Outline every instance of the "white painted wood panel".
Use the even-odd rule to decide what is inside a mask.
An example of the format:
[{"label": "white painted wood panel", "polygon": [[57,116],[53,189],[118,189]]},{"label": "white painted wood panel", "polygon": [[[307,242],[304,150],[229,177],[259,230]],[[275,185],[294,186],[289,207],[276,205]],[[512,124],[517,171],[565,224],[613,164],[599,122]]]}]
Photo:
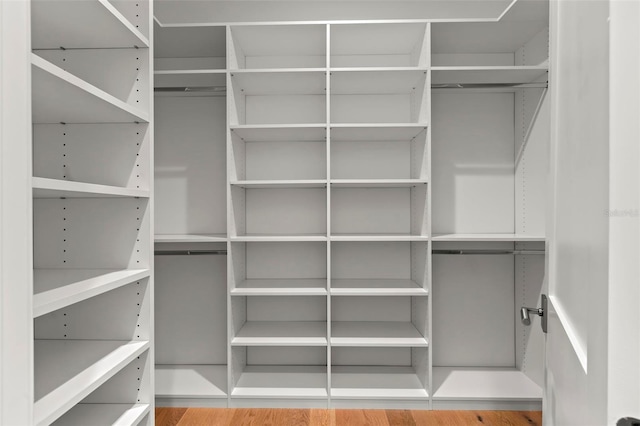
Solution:
[{"label": "white painted wood panel", "polygon": [[[33,48],[38,49],[52,48],[57,49],[61,46],[68,48],[95,48],[131,47],[135,46],[149,47],[149,38],[133,25],[115,6],[108,1],[93,0],[79,4],[74,1],[43,1],[35,3],[32,9],[33,43]],[[83,19],[78,19],[79,15]]]},{"label": "white painted wood panel", "polygon": [[411,247],[409,242],[332,242],[331,255],[332,279],[411,279]]},{"label": "white painted wood panel", "polygon": [[513,95],[506,93],[439,93],[433,95],[433,116],[432,169],[433,193],[432,197],[433,221],[433,233],[514,233],[514,152]]},{"label": "white painted wood panel", "polygon": [[313,188],[291,188],[287,189],[244,189],[246,200],[246,234],[267,234],[298,235],[321,233],[326,233],[326,190]]},{"label": "white painted wood panel", "polygon": [[156,211],[155,222],[156,234],[226,234],[226,188],[225,99],[213,97],[156,97],[156,105],[155,194]]},{"label": "white painted wood panel", "polygon": [[384,233],[401,234],[410,232],[411,208],[410,196],[412,190],[408,188],[331,188],[331,232],[337,234]]},{"label": "white painted wood panel", "polygon": [[512,255],[436,255],[433,260],[433,287],[432,291],[433,305],[432,322],[433,366],[442,366],[515,367],[514,338],[515,329],[514,282],[514,261]]},{"label": "white painted wood panel", "polygon": [[33,126],[33,175],[39,177],[136,189],[148,189],[150,181],[149,165],[150,130],[147,124],[124,123],[110,124],[37,124]]},{"label": "white painted wood panel", "polygon": [[258,243],[246,243],[246,255],[240,261],[245,265],[246,277],[250,279],[305,279],[322,278],[326,280],[327,272],[326,243],[320,242],[260,242]]},{"label": "white painted wood panel", "polygon": [[155,317],[156,324],[155,343],[155,356],[157,364],[226,364],[227,355],[226,348],[227,337],[226,316],[226,256],[207,255],[199,256],[172,256],[162,255],[155,258],[156,274]]},{"label": "white painted wood panel", "polygon": [[155,395],[159,398],[227,398],[227,370],[226,365],[184,365],[170,364],[168,365],[156,365],[155,372]]}]

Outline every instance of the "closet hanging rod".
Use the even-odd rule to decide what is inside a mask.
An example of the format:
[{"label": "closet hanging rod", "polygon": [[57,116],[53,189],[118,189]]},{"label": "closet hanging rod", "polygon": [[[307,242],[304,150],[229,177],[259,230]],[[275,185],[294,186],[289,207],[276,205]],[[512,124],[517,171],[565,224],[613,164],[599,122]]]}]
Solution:
[{"label": "closet hanging rod", "polygon": [[156,255],[227,255],[227,250],[162,250],[153,252]]},{"label": "closet hanging rod", "polygon": [[222,94],[226,94],[226,86],[201,86],[197,87],[183,86],[176,86],[174,87],[154,87],[154,92],[184,92],[188,93],[197,92],[210,92]]},{"label": "closet hanging rod", "polygon": [[509,254],[518,255],[544,255],[546,250],[501,250],[497,249],[493,250],[489,249],[462,249],[458,250],[454,249],[436,249],[431,251],[434,254],[459,255],[505,255]]},{"label": "closet hanging rod", "polygon": [[548,82],[533,82],[531,83],[450,83],[432,84],[431,87],[433,89],[461,89],[494,88],[548,88]]}]

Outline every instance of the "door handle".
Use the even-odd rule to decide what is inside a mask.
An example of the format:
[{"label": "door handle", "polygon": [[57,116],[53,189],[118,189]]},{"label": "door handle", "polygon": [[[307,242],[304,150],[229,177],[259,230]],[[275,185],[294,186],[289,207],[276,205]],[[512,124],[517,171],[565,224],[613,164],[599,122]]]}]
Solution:
[{"label": "door handle", "polygon": [[520,311],[521,320],[523,324],[529,326],[531,322],[530,314],[534,314],[541,317],[541,326],[544,333],[548,332],[547,331],[547,319],[546,315],[547,307],[547,296],[543,294],[541,297],[541,307],[539,308],[522,307]]}]

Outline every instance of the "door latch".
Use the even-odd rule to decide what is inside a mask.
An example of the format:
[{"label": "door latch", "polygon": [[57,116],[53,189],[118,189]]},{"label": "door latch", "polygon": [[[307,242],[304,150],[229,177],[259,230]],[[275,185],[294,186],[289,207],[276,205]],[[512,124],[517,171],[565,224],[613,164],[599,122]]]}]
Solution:
[{"label": "door latch", "polygon": [[527,326],[531,324],[530,314],[534,314],[541,317],[541,327],[544,333],[548,332],[547,331],[547,319],[546,315],[547,307],[547,296],[543,294],[541,297],[541,308],[536,308],[522,307],[520,312],[521,318],[522,323]]}]

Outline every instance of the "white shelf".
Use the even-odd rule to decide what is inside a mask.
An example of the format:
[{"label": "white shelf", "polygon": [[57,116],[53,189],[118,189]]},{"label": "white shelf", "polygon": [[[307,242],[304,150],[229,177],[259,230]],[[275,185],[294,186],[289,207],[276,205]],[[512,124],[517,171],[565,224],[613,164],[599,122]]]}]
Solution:
[{"label": "white shelf", "polygon": [[107,0],[88,0],[86,1],[36,1],[31,5],[32,49],[86,48],[149,47],[149,40],[137,29]]},{"label": "white shelf", "polygon": [[241,328],[231,342],[232,346],[327,346],[327,326],[326,322],[311,321],[286,322],[280,321],[270,321],[258,322],[248,321]]},{"label": "white shelf", "polygon": [[206,87],[216,87],[223,95],[226,90],[226,70],[210,69],[197,69],[193,70],[158,70],[154,71],[154,85],[156,88],[173,87],[185,87],[189,88]]},{"label": "white shelf", "polygon": [[230,291],[232,296],[308,296],[315,295],[326,296],[327,292],[326,288],[327,284],[327,279],[250,279],[242,282],[235,288]]},{"label": "white shelf", "polygon": [[429,236],[402,234],[333,234],[329,237],[331,241],[352,241],[356,242],[361,241],[409,241],[429,241]]},{"label": "white shelf", "polygon": [[247,235],[230,237],[230,240],[234,242],[296,242],[319,241],[327,241],[328,239],[325,234],[294,235],[266,235],[262,234],[258,235]]},{"label": "white shelf", "polygon": [[542,389],[522,372],[514,369],[486,368],[467,368],[433,367],[433,373],[434,399],[443,400],[540,400],[542,396]]},{"label": "white shelf", "polygon": [[33,123],[90,123],[123,122],[149,122],[149,114],[122,101],[32,53],[31,57],[32,63]]},{"label": "white shelf", "polygon": [[113,197],[132,197],[149,198],[149,190],[135,189],[93,184],[53,179],[37,177],[32,177],[33,198],[80,198]]},{"label": "white shelf", "polygon": [[331,279],[331,295],[338,296],[428,296],[428,290],[420,286],[414,281],[406,279]]},{"label": "white shelf", "polygon": [[149,269],[127,270],[81,269],[34,269],[34,283],[33,314],[34,318],[38,317],[73,304],[107,292],[141,279],[147,278],[150,274]]},{"label": "white shelf", "polygon": [[[262,66],[266,62],[273,66],[322,66],[326,63],[325,57],[326,53],[326,25],[235,25],[230,27],[234,51],[230,52],[231,60],[229,66],[254,69]],[[235,63],[235,58],[240,59]]]},{"label": "white shelf", "polygon": [[425,179],[331,179],[330,182],[331,187],[338,188],[402,188],[413,187],[427,184],[429,182]]},{"label": "white shelf", "polygon": [[327,186],[327,179],[323,180],[254,180],[234,181],[230,182],[230,185],[244,188],[322,188]]},{"label": "white shelf", "polygon": [[300,95],[317,95],[326,93],[326,69],[284,69],[282,70],[265,70],[255,71],[253,70],[245,72],[235,71],[231,72],[231,81],[233,85],[241,90],[244,95],[285,95],[289,94]]},{"label": "white shelf", "polygon": [[331,383],[331,398],[338,399],[396,399],[425,400],[425,405],[428,397],[427,389],[420,381],[412,367],[386,367],[364,366],[332,366]]},{"label": "white shelf", "polygon": [[427,347],[428,343],[426,338],[422,336],[412,323],[406,322],[378,322],[374,321],[358,322],[355,321],[351,322],[333,321],[331,328],[331,346],[361,347]]},{"label": "white shelf", "polygon": [[546,76],[549,67],[543,66],[456,66],[446,67],[442,67],[432,67],[432,86],[448,84],[524,84],[538,81],[541,77]]},{"label": "white shelf", "polygon": [[231,394],[232,397],[241,398],[270,398],[323,399],[327,398],[327,366],[246,366]]},{"label": "white shelf", "polygon": [[473,241],[482,242],[545,242],[545,236],[531,235],[505,234],[437,234],[432,237],[432,241],[436,242],[475,242]]},{"label": "white shelf", "polygon": [[428,125],[425,123],[403,123],[399,124],[395,123],[359,124],[355,123],[335,124],[331,123],[331,142],[337,142],[368,141],[409,141],[416,137],[421,133],[427,129]]},{"label": "white shelf", "polygon": [[360,68],[338,70],[331,71],[331,94],[347,95],[352,94],[398,94],[415,92],[421,88],[421,80],[425,78],[427,73],[427,69],[403,68],[399,69],[395,68],[375,68],[365,71]]},{"label": "white shelf", "polygon": [[291,124],[289,125],[235,125],[230,127],[232,133],[237,134],[240,138],[246,142],[281,142],[326,141],[326,126],[323,124]]},{"label": "white shelf", "polygon": [[155,396],[161,398],[227,398],[227,365],[156,365],[155,370]]},{"label": "white shelf", "polygon": [[143,341],[134,341],[128,342],[116,341],[68,340],[35,340],[34,362],[35,368],[35,390],[34,423],[38,425],[51,423],[66,412],[149,348],[149,342]]},{"label": "white shelf", "polygon": [[114,425],[137,425],[150,411],[150,404],[114,404],[106,403],[92,404],[82,403],[77,405],[55,422],[51,426],[58,426]]},{"label": "white shelf", "polygon": [[225,234],[156,234],[154,239],[155,243],[200,243],[221,242],[225,242],[228,240]]},{"label": "white shelf", "polygon": [[357,23],[355,24],[333,25],[331,29],[331,65],[335,66],[339,64],[351,66],[355,64],[365,66],[384,64],[389,65],[409,65],[416,64],[418,60],[416,50],[420,48],[425,35],[425,23],[381,23],[369,24]]}]

